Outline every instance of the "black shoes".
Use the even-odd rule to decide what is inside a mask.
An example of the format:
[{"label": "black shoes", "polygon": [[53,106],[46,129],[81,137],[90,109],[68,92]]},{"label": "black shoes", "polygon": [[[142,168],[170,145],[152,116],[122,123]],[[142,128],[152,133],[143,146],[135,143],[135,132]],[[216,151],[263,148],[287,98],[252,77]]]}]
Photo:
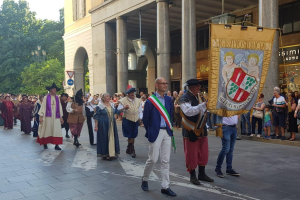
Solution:
[{"label": "black shoes", "polygon": [[55,147],[55,150],[61,150],[61,149],[57,144]]},{"label": "black shoes", "polygon": [[191,170],[190,175],[190,182],[194,184],[195,185],[201,185],[201,184],[198,180],[196,176],[196,174],[195,170]]},{"label": "black shoes", "polygon": [[142,181],[142,183],[141,188],[145,191],[149,191],[148,186],[148,182],[146,181]]},{"label": "black shoes", "polygon": [[221,178],[224,178],[224,176],[221,170],[222,169],[215,169],[216,175]]},{"label": "black shoes", "polygon": [[173,192],[170,188],[166,188],[168,189],[161,189],[161,193],[164,194],[168,195],[169,196],[173,196],[173,197],[177,196],[177,194]]},{"label": "black shoes", "polygon": [[199,170],[198,179],[199,180],[207,182],[214,182],[214,180],[206,175],[205,170],[205,166],[199,166]]},{"label": "black shoes", "polygon": [[229,169],[231,170],[226,170],[226,174],[233,176],[239,176],[241,175],[234,170],[235,169]]},{"label": "black shoes", "polygon": [[44,149],[48,149],[48,146],[46,145],[44,145]]},{"label": "black shoes", "polygon": [[74,146],[79,147],[81,145],[78,140],[78,136],[76,134],[74,137],[74,141],[73,145],[76,145]]},{"label": "black shoes", "polygon": [[70,137],[67,133],[65,137],[67,138],[71,138]]}]

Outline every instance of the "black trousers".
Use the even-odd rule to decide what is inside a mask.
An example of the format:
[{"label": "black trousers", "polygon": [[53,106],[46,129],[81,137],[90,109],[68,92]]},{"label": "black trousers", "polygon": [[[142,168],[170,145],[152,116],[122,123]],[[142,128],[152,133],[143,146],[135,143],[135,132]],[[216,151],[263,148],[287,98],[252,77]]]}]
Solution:
[{"label": "black trousers", "polygon": [[254,117],[253,115],[252,118],[252,134],[255,134],[256,123],[258,123],[258,134],[261,135],[262,133],[262,119]]}]

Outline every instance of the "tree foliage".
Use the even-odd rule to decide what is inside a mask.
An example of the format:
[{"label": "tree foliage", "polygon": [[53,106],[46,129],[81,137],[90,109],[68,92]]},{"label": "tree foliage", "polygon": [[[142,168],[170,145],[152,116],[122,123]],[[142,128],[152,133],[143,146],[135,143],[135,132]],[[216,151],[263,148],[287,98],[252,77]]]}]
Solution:
[{"label": "tree foliage", "polygon": [[[49,61],[55,59],[59,62],[61,69],[64,69],[64,45],[62,37],[64,33],[63,8],[59,11],[61,16],[60,21],[42,20],[36,20],[35,13],[30,11],[28,4],[25,0],[21,0],[17,2],[13,0],[4,0],[0,12],[0,72],[0,93],[7,92],[20,93],[21,89],[28,88],[26,84],[26,80],[22,80],[21,74],[27,65],[31,69],[33,65],[40,65],[34,62],[30,51],[36,50],[37,46],[41,46],[43,50],[46,50],[47,54],[47,58]],[[47,62],[48,64],[54,62]]]},{"label": "tree foliage", "polygon": [[[23,80],[22,85],[24,85],[25,86],[21,88],[21,92],[24,93],[32,95],[42,94],[46,94],[47,93],[46,86],[50,86],[54,81],[58,87],[62,88],[62,83],[64,79],[64,69],[61,65],[61,63],[57,60],[59,59],[51,59],[47,61],[40,63],[34,63],[29,66],[30,67],[25,67],[24,71],[20,74]],[[61,90],[60,93],[62,92]]]}]

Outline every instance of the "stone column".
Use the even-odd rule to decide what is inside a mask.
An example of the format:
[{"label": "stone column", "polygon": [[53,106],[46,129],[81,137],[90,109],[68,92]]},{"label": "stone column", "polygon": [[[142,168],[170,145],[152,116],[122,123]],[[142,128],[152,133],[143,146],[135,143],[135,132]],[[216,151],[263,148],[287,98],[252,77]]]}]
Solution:
[{"label": "stone column", "polygon": [[93,73],[93,66],[92,65],[88,65],[89,73],[89,90],[90,94],[94,94],[93,86],[94,82]]},{"label": "stone column", "polygon": [[195,4],[195,0],[182,0],[182,83],[184,83],[188,80],[192,78],[196,78],[196,45],[196,25]]},{"label": "stone column", "polygon": [[117,47],[117,92],[125,92],[127,88],[128,82],[128,49],[127,32],[127,28],[126,19],[123,17],[119,17],[116,19],[116,23]]},{"label": "stone column", "polygon": [[169,0],[156,0],[157,2],[157,77],[164,77],[169,84],[169,89],[171,85],[170,82],[170,36],[169,15]]},{"label": "stone column", "polygon": [[[279,46],[279,33],[277,30],[274,40],[271,58],[267,77],[264,87],[263,92],[264,96],[265,94],[265,99],[268,100],[272,98],[273,96],[273,89],[275,86],[279,86],[279,64],[278,60]],[[279,26],[279,13],[278,0],[260,0],[259,5],[259,12],[260,10],[259,16],[261,16],[261,20],[260,18],[259,21],[263,27],[272,28],[278,28]]]}]

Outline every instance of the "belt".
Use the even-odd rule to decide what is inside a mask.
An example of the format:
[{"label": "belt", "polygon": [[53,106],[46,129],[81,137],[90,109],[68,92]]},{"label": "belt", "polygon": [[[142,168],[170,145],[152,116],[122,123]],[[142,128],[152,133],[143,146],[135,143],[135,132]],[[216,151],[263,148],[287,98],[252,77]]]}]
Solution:
[{"label": "belt", "polygon": [[166,131],[167,127],[160,127],[160,129],[165,129]]},{"label": "belt", "polygon": [[235,125],[227,125],[223,124],[222,126],[235,127],[237,126]]}]

